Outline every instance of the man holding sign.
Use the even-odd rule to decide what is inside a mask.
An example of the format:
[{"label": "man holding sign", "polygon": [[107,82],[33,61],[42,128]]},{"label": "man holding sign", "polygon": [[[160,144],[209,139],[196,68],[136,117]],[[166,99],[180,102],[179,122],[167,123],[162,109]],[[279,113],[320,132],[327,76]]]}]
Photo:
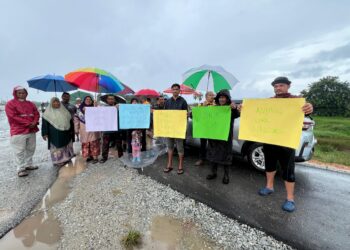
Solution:
[{"label": "man holding sign", "polygon": [[[103,163],[107,161],[108,159],[109,154],[110,146],[111,143],[116,145],[119,158],[123,156],[123,151],[122,142],[123,136],[122,132],[118,131],[103,131],[102,136],[102,158],[99,163]],[[117,109],[118,106],[117,101],[117,97],[112,94],[108,94],[106,98],[106,100],[107,106],[111,107],[115,107]]]},{"label": "man holding sign", "polygon": [[[265,170],[267,179],[267,183],[265,187],[259,190],[259,195],[264,196],[271,195],[274,191],[274,179],[277,168],[277,163],[279,162],[282,169],[282,174],[287,193],[287,198],[282,207],[283,211],[292,212],[295,210],[294,194],[295,180],[294,170],[295,166],[295,148],[280,145],[285,143],[285,141],[281,141],[274,144],[263,143],[263,149],[265,157]],[[299,96],[293,96],[288,92],[290,87],[291,81],[286,77],[278,77],[271,83],[274,89],[275,95],[273,98],[296,98]],[[306,115],[311,114],[313,110],[313,106],[309,103],[301,104],[302,112]],[[278,129],[268,129],[262,126],[260,126],[265,135],[270,133],[271,134],[279,135],[279,131]],[[268,112],[273,109],[268,108],[262,109],[264,108],[257,107],[261,112],[266,111],[266,117],[269,115]],[[288,117],[288,119],[297,119],[298,113],[292,117]],[[267,122],[262,119],[261,118],[262,123]],[[240,118],[243,120],[243,113]],[[239,106],[239,110],[243,109]],[[241,136],[241,128],[240,130],[240,138]],[[280,131],[282,131],[282,127]],[[299,128],[297,128],[298,132]]]},{"label": "man holding sign", "polygon": [[[173,168],[172,166],[174,145],[176,144],[176,146],[179,156],[178,174],[183,174],[184,172],[183,168],[184,152],[184,139],[176,138],[168,138],[167,140],[168,154],[168,161],[167,166],[164,170],[165,173],[169,173]],[[187,103],[185,99],[179,95],[180,93],[180,85],[176,83],[171,86],[173,96],[165,102],[165,110],[186,110],[187,112],[188,107]]]}]

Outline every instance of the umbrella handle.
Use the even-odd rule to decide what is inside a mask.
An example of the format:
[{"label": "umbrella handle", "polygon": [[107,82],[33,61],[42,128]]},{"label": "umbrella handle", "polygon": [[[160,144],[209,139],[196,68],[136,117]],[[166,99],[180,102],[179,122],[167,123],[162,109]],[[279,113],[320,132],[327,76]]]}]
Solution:
[{"label": "umbrella handle", "polygon": [[55,97],[57,97],[56,84],[56,80],[54,79],[55,93]]},{"label": "umbrella handle", "polygon": [[208,92],[209,83],[211,71],[209,69],[208,73],[207,86],[206,92]]}]

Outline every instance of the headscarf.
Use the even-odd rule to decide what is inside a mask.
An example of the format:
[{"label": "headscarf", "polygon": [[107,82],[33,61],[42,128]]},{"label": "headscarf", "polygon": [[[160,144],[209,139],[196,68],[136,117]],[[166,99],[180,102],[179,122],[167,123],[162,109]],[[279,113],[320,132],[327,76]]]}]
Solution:
[{"label": "headscarf", "polygon": [[[94,100],[89,96],[85,96],[77,111],[77,116],[80,121],[85,124],[85,113],[84,108],[87,107],[93,107],[94,105]],[[90,105],[85,104],[86,98],[88,98],[88,97],[92,99],[92,104]]]},{"label": "headscarf", "polygon": [[137,98],[132,98],[130,102],[131,105],[133,101],[137,101],[137,103],[139,103],[139,99]]},{"label": "headscarf", "polygon": [[232,101],[231,100],[230,92],[227,90],[222,90],[218,92],[215,98],[215,101],[217,105],[220,105],[219,100],[220,96],[225,96],[227,100],[226,105],[230,105]]},{"label": "headscarf", "polygon": [[28,95],[27,89],[21,86],[18,86],[14,87],[13,91],[13,95],[15,100],[19,100],[16,93],[18,90],[24,90],[26,92],[26,96],[25,96],[24,100],[26,100],[26,98]]},{"label": "headscarf", "polygon": [[[84,113],[84,108],[87,107],[93,107],[94,105],[94,100],[89,96],[85,96],[82,103],[80,104],[79,109],[80,111]],[[92,102],[91,105],[89,105],[85,104],[85,102],[87,98],[91,98]]]},{"label": "headscarf", "polygon": [[53,108],[53,102],[57,101],[60,102],[58,98],[54,97],[50,100],[50,104],[45,111],[43,115],[43,118],[51,124],[51,125],[57,129],[62,131],[66,131],[70,129],[71,124],[70,123],[71,117],[72,119],[71,115],[67,109],[62,105],[61,104],[59,108]]}]

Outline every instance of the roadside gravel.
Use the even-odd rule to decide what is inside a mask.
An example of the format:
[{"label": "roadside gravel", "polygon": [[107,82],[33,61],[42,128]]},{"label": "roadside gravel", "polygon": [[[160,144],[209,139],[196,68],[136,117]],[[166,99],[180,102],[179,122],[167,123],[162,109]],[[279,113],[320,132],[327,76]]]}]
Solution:
[{"label": "roadside gravel", "polygon": [[[151,228],[155,218],[173,218],[182,223],[184,231],[179,239],[173,243],[178,249],[292,249],[289,246],[272,238],[261,231],[239,223],[226,217],[207,206],[183,195],[182,194],[139,173],[135,169],[124,168],[119,160],[112,159],[103,164],[89,165],[85,172],[76,177],[71,184],[73,189],[65,201],[53,207],[54,215],[59,219],[63,232],[58,249],[122,249],[120,241],[131,229],[139,231],[143,236],[144,241],[152,235]],[[186,241],[186,225],[190,225],[195,228],[196,236],[199,240]],[[144,242],[142,249],[160,249]],[[165,242],[162,246],[170,247]],[[164,235],[168,230],[164,229]]]}]

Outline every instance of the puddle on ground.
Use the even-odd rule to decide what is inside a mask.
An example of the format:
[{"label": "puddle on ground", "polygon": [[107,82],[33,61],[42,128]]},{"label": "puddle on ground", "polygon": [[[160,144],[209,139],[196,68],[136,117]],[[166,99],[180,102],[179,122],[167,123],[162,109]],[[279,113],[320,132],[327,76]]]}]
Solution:
[{"label": "puddle on ground", "polygon": [[179,250],[186,249],[197,250],[218,249],[219,247],[209,240],[205,238],[201,235],[199,230],[193,222],[189,220],[182,220],[164,216],[158,216],[153,218],[151,226],[150,231],[145,234],[142,239],[142,245],[138,246],[133,249],[146,249],[169,250]]},{"label": "puddle on ground", "polygon": [[[54,216],[50,209],[56,204],[61,202],[66,198],[70,191],[69,183],[72,178],[82,172],[86,167],[85,161],[80,157],[76,157],[71,164],[61,168],[57,179],[52,186],[46,193],[42,200],[35,208],[28,217],[23,220],[20,224],[6,234],[0,241],[0,249],[12,250],[28,249],[28,248],[40,250],[56,249],[62,233],[59,222]],[[202,236],[199,230],[191,220],[182,220],[164,216],[158,216],[153,218],[150,230],[142,238],[142,244],[134,249],[179,250],[186,249],[196,250],[219,249],[217,245]],[[112,189],[113,195],[119,195],[123,192],[118,189]]]},{"label": "puddle on ground", "polygon": [[51,187],[46,193],[42,200],[34,209],[29,216],[23,220],[20,224],[6,234],[0,241],[0,249],[14,249],[14,250],[31,248],[34,249],[56,249],[57,245],[62,233],[59,222],[56,219],[50,210],[54,205],[62,201],[66,198],[70,191],[69,182],[72,178],[82,172],[86,167],[85,161],[78,155],[72,162],[61,168],[57,179]]}]

